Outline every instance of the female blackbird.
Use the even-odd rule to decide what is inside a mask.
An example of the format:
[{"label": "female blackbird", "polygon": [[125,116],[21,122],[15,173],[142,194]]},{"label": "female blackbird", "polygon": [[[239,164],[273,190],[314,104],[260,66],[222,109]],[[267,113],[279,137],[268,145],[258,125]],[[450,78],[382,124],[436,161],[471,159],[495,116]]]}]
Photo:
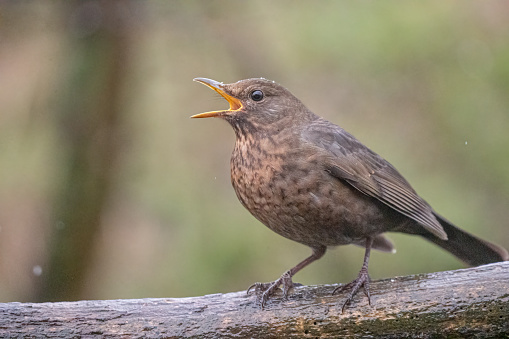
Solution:
[{"label": "female blackbird", "polygon": [[192,118],[218,117],[227,121],[234,129],[236,140],[231,160],[231,181],[239,200],[252,215],[276,233],[310,247],[313,253],[272,283],[256,283],[247,290],[254,288],[262,307],[276,290],[282,285],[285,299],[293,286],[292,277],[303,268],[324,255],[328,246],[352,244],[366,246],[364,262],[357,278],[350,283],[337,288],[333,292],[352,289],[343,305],[342,311],[362,286],[370,303],[368,265],[371,248],[386,251],[394,251],[393,244],[382,234],[389,231],[419,235],[447,250],[469,265],[480,265],[509,259],[508,252],[503,248],[476,237],[458,228],[434,211],[391,164],[365,146],[342,128],[316,115],[285,88],[274,82],[262,78],[242,80],[230,85],[204,78],[194,80],[214,89],[231,104],[228,110],[207,112],[192,116]]}]

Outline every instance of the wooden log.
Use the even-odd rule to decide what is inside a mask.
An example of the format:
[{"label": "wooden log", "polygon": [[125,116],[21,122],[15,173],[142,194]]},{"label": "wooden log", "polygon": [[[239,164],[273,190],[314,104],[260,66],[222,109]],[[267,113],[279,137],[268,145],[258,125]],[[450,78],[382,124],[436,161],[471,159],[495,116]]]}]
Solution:
[{"label": "wooden log", "polygon": [[245,291],[185,298],[88,301],[45,303],[0,303],[0,337],[42,337],[61,338],[84,337],[167,338],[251,338],[255,337],[272,338],[289,337],[322,338],[354,337],[365,338],[396,338],[405,337],[420,338],[455,337],[499,338],[509,337],[509,262],[504,262],[460,270],[400,277],[371,282],[371,290],[373,306],[369,305],[363,293],[358,294],[342,315],[341,302],[346,298],[344,294],[331,296],[331,292],[338,285],[304,286],[295,288],[287,301],[283,301],[280,293],[270,300],[263,311],[257,303],[254,295],[247,295]]}]

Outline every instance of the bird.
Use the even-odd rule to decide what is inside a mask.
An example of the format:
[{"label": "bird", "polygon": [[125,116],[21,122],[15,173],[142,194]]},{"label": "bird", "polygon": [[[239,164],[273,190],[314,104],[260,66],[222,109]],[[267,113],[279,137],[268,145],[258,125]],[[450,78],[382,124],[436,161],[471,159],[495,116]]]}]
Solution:
[{"label": "bird", "polygon": [[252,284],[246,292],[254,290],[262,309],[281,286],[284,299],[288,299],[289,291],[294,287],[293,276],[302,269],[323,256],[328,248],[348,244],[365,247],[364,259],[357,277],[351,282],[335,288],[331,294],[350,290],[341,308],[342,312],[362,288],[371,306],[368,266],[371,249],[395,253],[394,244],[385,236],[385,232],[397,232],[420,236],[450,252],[468,265],[475,266],[509,260],[509,254],[504,248],[477,237],[457,227],[435,211],[391,164],[342,128],[315,114],[287,89],[276,82],[262,78],[251,78],[227,84],[206,78],[194,78],[196,82],[206,85],[229,102],[229,109],[195,114],[191,118],[219,118],[228,122],[234,130],[236,140],[230,161],[231,183],[240,202],[254,217],[277,234],[311,248],[311,255],[283,274],[273,282]]}]

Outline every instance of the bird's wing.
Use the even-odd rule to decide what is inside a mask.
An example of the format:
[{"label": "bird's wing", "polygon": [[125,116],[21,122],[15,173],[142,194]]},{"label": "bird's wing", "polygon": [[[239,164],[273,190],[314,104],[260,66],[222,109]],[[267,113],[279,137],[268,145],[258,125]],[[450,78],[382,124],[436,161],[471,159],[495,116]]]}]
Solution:
[{"label": "bird's wing", "polygon": [[391,164],[362,144],[353,136],[341,128],[321,119],[304,131],[302,135],[305,147],[317,147],[317,152],[326,154],[324,158],[325,168],[332,176],[345,181],[363,193],[377,199],[402,214],[416,221],[427,230],[443,240],[447,239],[447,235],[433,213],[432,209],[413,189],[410,185]]}]

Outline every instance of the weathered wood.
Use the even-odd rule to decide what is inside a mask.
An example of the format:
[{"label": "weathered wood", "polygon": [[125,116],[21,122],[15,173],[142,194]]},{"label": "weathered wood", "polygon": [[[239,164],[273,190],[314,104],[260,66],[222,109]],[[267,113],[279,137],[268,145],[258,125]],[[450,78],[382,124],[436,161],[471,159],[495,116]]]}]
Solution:
[{"label": "weathered wood", "polygon": [[263,311],[259,308],[253,295],[246,295],[246,291],[186,298],[90,301],[47,303],[0,303],[0,337],[44,337],[67,338],[77,337],[180,338],[198,337],[215,338],[286,337],[331,338],[355,336],[369,338],[394,338],[465,337],[492,338],[509,337],[509,262],[459,270],[402,277],[372,282],[371,287],[373,306],[369,306],[364,295],[360,292],[342,315],[340,305],[345,295],[330,296],[334,285],[306,286],[295,288],[288,301],[282,301],[280,295],[269,302]]}]

